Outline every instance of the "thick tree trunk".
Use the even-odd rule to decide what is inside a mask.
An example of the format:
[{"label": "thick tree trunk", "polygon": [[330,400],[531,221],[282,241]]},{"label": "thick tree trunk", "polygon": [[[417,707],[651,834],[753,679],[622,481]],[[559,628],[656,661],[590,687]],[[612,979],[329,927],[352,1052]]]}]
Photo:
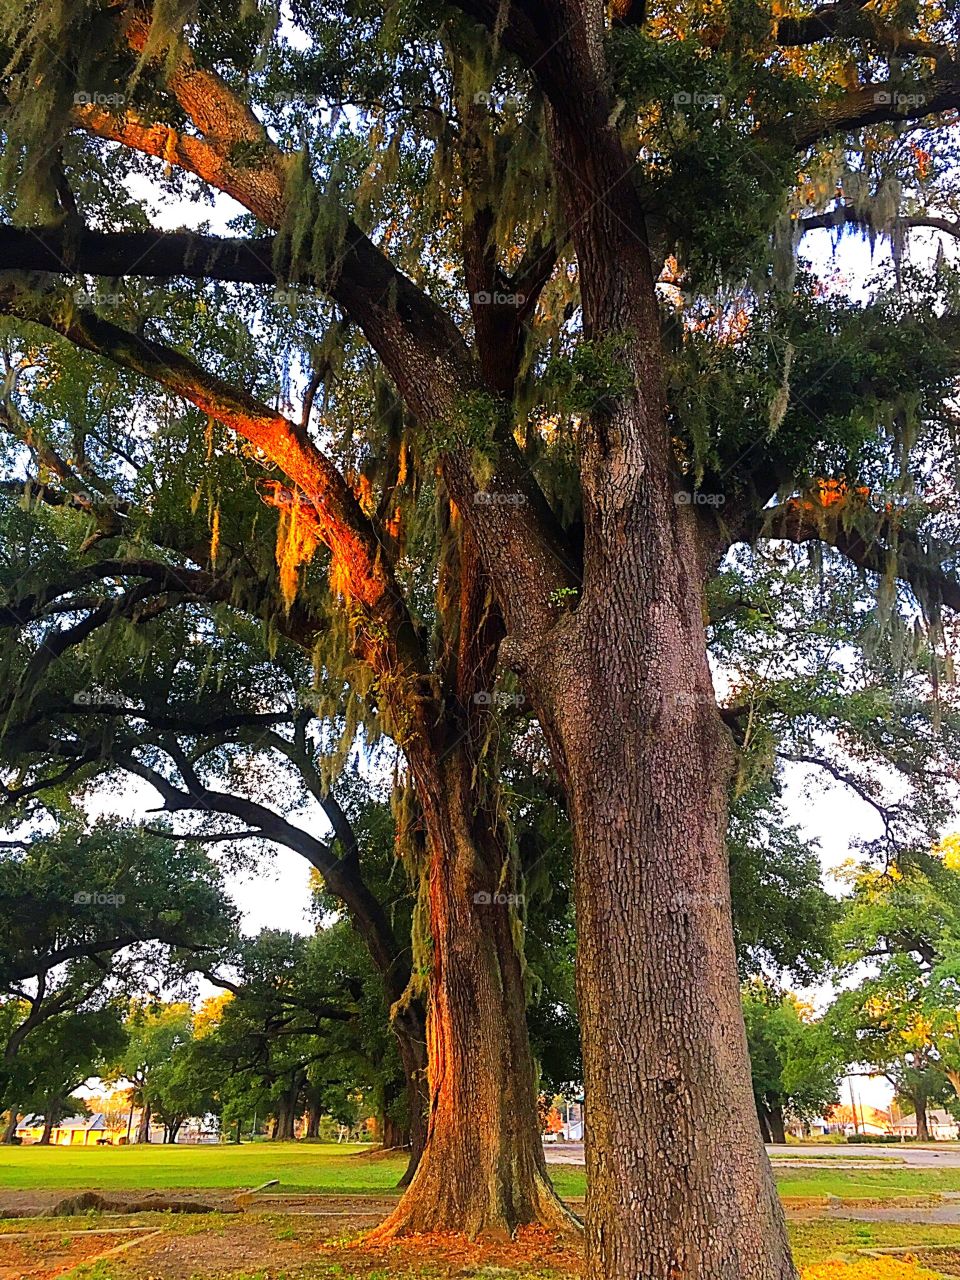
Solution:
[{"label": "thick tree trunk", "polygon": [[12,1144],[16,1135],[16,1131],[18,1119],[18,1113],[15,1107],[9,1110],[8,1117],[2,1140],[3,1144],[7,1145]]},{"label": "thick tree trunk", "polygon": [[402,1149],[406,1147],[409,1137],[407,1126],[385,1113],[379,1120],[381,1148],[385,1151]]},{"label": "thick tree trunk", "polygon": [[786,1137],[784,1117],[781,1103],[778,1097],[768,1094],[767,1098],[770,1130],[772,1142],[781,1145],[786,1145]]},{"label": "thick tree trunk", "polygon": [[511,646],[541,712],[567,793],[574,838],[578,994],[586,1091],[587,1277],[597,1280],[794,1280],[784,1218],[761,1137],[753,1092],[734,947],[725,833],[734,752],[716,705],[707,659],[702,609],[705,554],[692,505],[675,502],[668,466],[658,474],[654,455],[630,457],[625,442],[642,434],[630,417],[644,411],[635,403],[598,427],[584,449],[586,552],[589,569],[579,607],[560,616],[546,643]]},{"label": "thick tree trunk", "polygon": [[[730,749],[713,703],[703,644],[699,585],[666,545],[655,558],[628,550],[617,567],[617,578],[580,607],[587,610],[561,654],[553,650],[556,692],[574,831],[578,946],[578,992],[585,1067],[588,1277],[617,1280],[793,1280],[784,1219],[760,1135],[741,1009],[731,921],[725,834]],[[657,598],[667,587],[658,566],[673,559],[673,601]]]},{"label": "thick tree trunk", "polygon": [[418,793],[428,835],[432,969],[427,1031],[430,1108],[427,1142],[420,1164],[396,1211],[372,1234],[375,1241],[401,1234],[456,1229],[473,1236],[510,1237],[519,1224],[537,1223],[568,1230],[575,1225],[549,1184],[537,1122],[533,1062],[528,1038],[522,965],[516,939],[515,905],[507,901],[511,887],[500,885],[504,851],[479,845],[476,829],[490,830],[485,818],[476,814],[466,753],[452,749],[432,775],[418,770]]},{"label": "thick tree trunk", "polygon": [[399,1073],[385,1081],[382,1098],[382,1107],[376,1118],[376,1132],[382,1150],[407,1150],[410,1140],[409,1124],[406,1116],[397,1117],[398,1105],[402,1097],[406,1101],[406,1082]]},{"label": "thick tree trunk", "polygon": [[298,1077],[286,1088],[278,1103],[274,1121],[274,1126],[271,1136],[274,1141],[290,1141],[294,1139],[297,1110],[297,1105],[303,1080]]},{"label": "thick tree trunk", "polygon": [[43,1131],[38,1145],[50,1145],[53,1126],[53,1122],[51,1118],[45,1116],[45,1121]]},{"label": "thick tree trunk", "polygon": [[137,1144],[150,1142],[150,1131],[151,1107],[147,1104],[142,1107],[137,1130],[136,1140]]},{"label": "thick tree trunk", "polygon": [[319,1136],[319,1131],[321,1116],[321,1107],[318,1101],[314,1099],[309,1103],[307,1114],[307,1120],[305,1130],[304,1137],[310,1139],[317,1139]]},{"label": "thick tree trunk", "polygon": [[567,793],[574,848],[578,997],[584,1061],[587,1190],[586,1277],[593,1280],[793,1280],[796,1275],[754,1101],[734,948],[726,847],[727,797],[734,766],[732,744],[718,712],[706,652],[703,585],[714,567],[711,510],[695,503],[693,469],[683,475],[666,415],[661,324],[643,207],[616,127],[603,56],[603,7],[594,0],[559,0],[543,9],[546,52],[533,68],[550,100],[549,127],[556,175],[578,262],[586,340],[606,345],[607,359],[626,375],[623,390],[608,392],[613,376],[598,378],[594,404],[578,431],[584,532],[582,587],[547,627],[512,597],[509,581],[494,577],[509,629],[501,655],[517,670],[547,732],[555,765]]}]

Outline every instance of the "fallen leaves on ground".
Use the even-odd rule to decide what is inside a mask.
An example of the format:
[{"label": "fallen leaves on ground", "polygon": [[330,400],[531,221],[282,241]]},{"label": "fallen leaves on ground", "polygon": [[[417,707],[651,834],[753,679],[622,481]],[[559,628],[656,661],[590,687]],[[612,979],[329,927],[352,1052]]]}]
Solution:
[{"label": "fallen leaves on ground", "polygon": [[502,1242],[472,1241],[461,1234],[440,1232],[399,1237],[388,1244],[373,1244],[360,1240],[347,1247],[389,1259],[393,1262],[415,1263],[421,1261],[440,1265],[458,1263],[462,1266],[478,1267],[523,1268],[548,1266],[558,1271],[578,1274],[582,1268],[582,1252],[578,1244],[544,1228],[532,1226],[518,1228],[515,1239]]},{"label": "fallen leaves on ground", "polygon": [[801,1280],[940,1280],[939,1274],[921,1266],[911,1258],[868,1257],[855,1262],[829,1261],[804,1267],[801,1272]]}]

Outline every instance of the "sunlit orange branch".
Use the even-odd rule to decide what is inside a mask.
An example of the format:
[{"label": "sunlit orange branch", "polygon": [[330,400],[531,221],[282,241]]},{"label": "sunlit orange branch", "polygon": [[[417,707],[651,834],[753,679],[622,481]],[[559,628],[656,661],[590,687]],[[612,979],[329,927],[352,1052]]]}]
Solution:
[{"label": "sunlit orange branch", "polygon": [[96,106],[87,105],[75,108],[74,118],[86,131],[106,140],[117,142],[131,149],[164,161],[194,175],[237,200],[268,226],[279,226],[284,217],[285,199],[284,159],[279,155],[256,169],[232,164],[227,155],[227,146],[177,131],[165,124],[147,124],[131,113],[115,116]]},{"label": "sunlit orange branch", "polygon": [[[422,423],[447,422],[456,415],[460,400],[483,386],[476,363],[453,319],[389,260],[352,220],[347,219],[342,242],[337,244],[330,279],[312,280],[342,307],[377,352],[412,414]],[[177,49],[178,62],[166,84],[202,137],[143,122],[130,113],[115,117],[93,106],[80,107],[74,119],[88,132],[174,164],[235,198],[270,227],[281,228],[286,215],[287,175],[294,158],[280,151],[251,111],[215,73],[197,68],[187,47]],[[553,618],[552,592],[578,582],[576,567],[569,566],[566,540],[508,431],[498,437],[500,472],[504,489],[524,495],[525,502],[498,511],[494,522],[485,511],[483,544],[490,569],[518,584],[514,605],[531,619],[534,611],[541,620]],[[442,467],[448,489],[472,521],[476,486],[469,450],[460,448],[445,454]],[[147,22],[141,11],[130,10],[125,31],[131,49],[149,58]],[[253,144],[254,159],[248,146],[243,165],[235,162],[233,151],[237,143]]]},{"label": "sunlit orange branch", "polygon": [[423,665],[411,621],[375,531],[340,472],[310,440],[303,429],[242,390],[224,382],[172,348],[140,338],[88,312],[70,309],[8,283],[0,289],[0,311],[39,323],[65,337],[78,346],[104,356],[163,385],[257,446],[306,497],[316,537],[331,550],[336,586],[378,622],[386,624],[383,640],[385,651],[378,656],[377,665],[381,670],[413,667],[416,674]]}]

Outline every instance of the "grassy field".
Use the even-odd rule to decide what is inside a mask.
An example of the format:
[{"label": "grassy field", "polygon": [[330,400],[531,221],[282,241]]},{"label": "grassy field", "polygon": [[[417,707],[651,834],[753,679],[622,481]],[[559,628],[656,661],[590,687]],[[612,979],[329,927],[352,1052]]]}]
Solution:
[{"label": "grassy field", "polygon": [[[21,1189],[161,1190],[175,1188],[251,1188],[272,1179],[279,1179],[281,1189],[357,1195],[391,1192],[406,1165],[402,1158],[372,1156],[367,1148],[331,1144],[255,1143],[202,1146],[58,1147],[0,1147],[0,1188]],[[833,1196],[877,1199],[960,1190],[960,1169],[917,1169],[877,1163],[877,1168],[775,1168],[780,1193],[789,1196]],[[586,1186],[582,1169],[569,1166],[551,1166],[551,1175],[561,1196],[582,1197]]]},{"label": "grassy field", "polygon": [[197,1187],[220,1188],[252,1188],[277,1177],[285,1189],[308,1189],[343,1194],[375,1194],[394,1188],[406,1165],[401,1158],[370,1157],[369,1147],[304,1143],[253,1143],[192,1146],[135,1145],[127,1147],[0,1147],[0,1187],[22,1189],[86,1188],[93,1190],[140,1190]]}]

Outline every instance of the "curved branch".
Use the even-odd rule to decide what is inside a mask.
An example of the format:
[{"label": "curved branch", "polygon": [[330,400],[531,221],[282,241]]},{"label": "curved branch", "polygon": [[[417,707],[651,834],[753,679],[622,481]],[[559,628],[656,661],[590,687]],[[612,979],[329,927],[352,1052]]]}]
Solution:
[{"label": "curved branch", "polygon": [[850,91],[808,113],[801,113],[786,121],[763,131],[768,134],[786,134],[797,150],[801,150],[824,138],[840,133],[850,132],[872,124],[916,121],[960,109],[960,64],[954,61],[940,61],[933,76],[908,84],[901,79],[872,83]]},{"label": "curved branch", "polygon": [[[753,530],[753,537],[788,541],[798,544],[817,541],[833,547],[858,567],[879,575],[892,571],[923,601],[943,605],[960,613],[960,574],[932,564],[917,541],[902,531],[898,532],[896,546],[891,545],[890,518],[865,506],[857,514],[861,527],[844,527],[839,518],[814,501],[794,498],[758,517]],[[862,526],[867,517],[873,520],[872,528],[865,530]],[[943,547],[944,559],[957,550]]]},{"label": "curved branch", "polygon": [[0,286],[0,310],[43,325],[83,348],[105,356],[122,366],[149,378],[192,403],[261,449],[309,499],[316,517],[316,530],[333,555],[336,578],[374,621],[385,626],[388,634],[386,645],[371,640],[371,654],[379,670],[424,675],[424,663],[416,633],[375,532],[339,471],[313,444],[301,427],[248,394],[206,371],[174,349],[119,328],[89,312],[64,313],[49,296],[37,296],[8,281]]},{"label": "curved branch", "polygon": [[260,836],[291,849],[309,862],[323,877],[329,891],[344,902],[360,935],[368,947],[372,958],[383,976],[391,1001],[398,999],[409,982],[409,966],[398,944],[381,905],[363,880],[357,857],[337,858],[328,844],[315,838],[267,807],[247,798],[218,791],[204,785],[172,743],[165,746],[175,760],[186,785],[185,791],[178,788],[158,771],[144,764],[132,754],[114,753],[118,765],[151,784],[162,797],[166,811],[179,812],[190,810],[218,813],[236,818],[246,825],[247,833],[259,832]]},{"label": "curved branch", "polygon": [[[804,216],[796,220],[801,235],[816,229],[831,229],[846,225],[851,225],[866,228],[874,228],[874,223],[870,210],[856,207],[850,204],[842,204],[826,212]],[[911,215],[896,218],[893,227],[907,229],[929,229],[941,231],[960,240],[960,222],[932,215]]]}]

